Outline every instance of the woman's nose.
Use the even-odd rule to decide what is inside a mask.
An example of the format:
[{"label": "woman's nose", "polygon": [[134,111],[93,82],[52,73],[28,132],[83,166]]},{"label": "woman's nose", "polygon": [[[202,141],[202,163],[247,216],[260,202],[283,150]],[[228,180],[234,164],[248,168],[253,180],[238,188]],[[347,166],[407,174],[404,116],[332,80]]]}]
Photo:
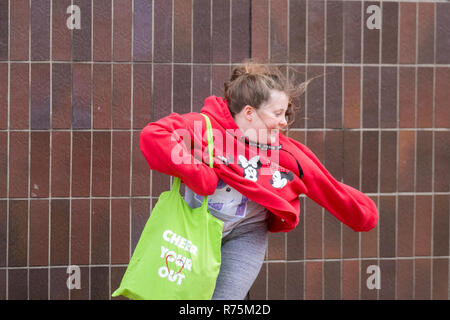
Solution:
[{"label": "woman's nose", "polygon": [[287,123],[286,118],[284,118],[280,121],[279,125],[282,129],[283,128],[287,126]]}]

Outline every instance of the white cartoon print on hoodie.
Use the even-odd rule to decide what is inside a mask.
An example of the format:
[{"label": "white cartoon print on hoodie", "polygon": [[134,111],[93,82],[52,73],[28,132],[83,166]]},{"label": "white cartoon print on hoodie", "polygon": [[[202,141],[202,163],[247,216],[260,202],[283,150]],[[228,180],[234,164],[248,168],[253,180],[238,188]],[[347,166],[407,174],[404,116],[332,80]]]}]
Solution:
[{"label": "white cartoon print on hoodie", "polygon": [[293,180],[293,176],[292,172],[287,173],[283,172],[278,171],[278,170],[273,173],[272,178],[270,181],[271,185],[275,188],[282,188],[287,184],[288,180],[291,181]]},{"label": "white cartoon print on hoodie", "polygon": [[[227,184],[219,178],[219,180],[215,191],[212,195],[208,196],[208,207],[213,209],[216,211],[229,215],[244,217],[246,213],[248,198],[244,196],[236,190]],[[203,197],[196,194],[193,195],[199,202],[202,202]]]},{"label": "white cartoon print on hoodie", "polygon": [[261,168],[262,164],[259,159],[259,156],[255,156],[249,160],[247,160],[244,156],[240,155],[238,156],[239,162],[239,166],[241,166],[244,170],[244,178],[248,179],[255,182],[257,181],[259,174],[258,169]]}]

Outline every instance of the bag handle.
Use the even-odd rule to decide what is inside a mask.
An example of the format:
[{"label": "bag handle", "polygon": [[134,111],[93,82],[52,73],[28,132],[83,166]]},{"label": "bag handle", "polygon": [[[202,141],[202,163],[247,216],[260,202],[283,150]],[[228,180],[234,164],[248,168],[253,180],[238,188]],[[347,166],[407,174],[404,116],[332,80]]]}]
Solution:
[{"label": "bag handle", "polygon": [[[208,116],[202,113],[201,113],[204,117],[206,121],[207,135],[208,146],[209,162],[209,167],[213,169],[213,150],[214,146],[213,141],[213,137],[212,128],[210,120]],[[173,182],[172,189],[177,191],[178,193],[181,182],[181,179],[177,177],[176,176]],[[207,196],[204,196],[202,204],[202,207],[207,207]]]},{"label": "bag handle", "polygon": [[[209,160],[209,167],[213,169],[213,150],[214,146],[213,141],[213,137],[212,128],[210,120],[208,116],[202,113],[201,113],[204,117],[206,121],[207,133],[208,148]],[[208,202],[207,200],[208,196],[204,196],[202,204],[202,208],[207,208]]]},{"label": "bag handle", "polygon": [[204,114],[201,114],[205,117],[207,128],[207,137],[208,145],[209,161],[209,165],[212,169],[213,167],[213,147],[214,149],[213,141],[213,137],[212,128],[210,120],[208,116]]}]

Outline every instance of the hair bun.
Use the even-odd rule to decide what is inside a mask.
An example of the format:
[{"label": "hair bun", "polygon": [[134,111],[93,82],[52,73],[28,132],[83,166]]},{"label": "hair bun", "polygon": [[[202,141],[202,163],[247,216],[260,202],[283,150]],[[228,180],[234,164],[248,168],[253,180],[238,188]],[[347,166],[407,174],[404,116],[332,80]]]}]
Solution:
[{"label": "hair bun", "polygon": [[245,66],[236,67],[233,71],[232,75],[230,79],[230,81],[233,81],[237,79],[242,76],[251,74],[250,70],[249,70],[248,66],[245,65]]}]

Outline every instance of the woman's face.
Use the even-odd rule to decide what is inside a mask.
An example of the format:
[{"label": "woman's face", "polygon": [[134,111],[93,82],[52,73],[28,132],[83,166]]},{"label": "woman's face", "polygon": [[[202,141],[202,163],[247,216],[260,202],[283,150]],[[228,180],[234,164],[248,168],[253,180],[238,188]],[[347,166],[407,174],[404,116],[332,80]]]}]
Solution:
[{"label": "woman's face", "polygon": [[250,106],[246,106],[242,111],[247,122],[245,127],[246,133],[244,133],[249,139],[260,143],[271,144],[276,143],[278,139],[279,130],[287,127],[286,112],[288,105],[288,98],[285,93],[277,90],[271,90],[271,94],[269,100],[261,105],[259,109],[256,109]]}]

